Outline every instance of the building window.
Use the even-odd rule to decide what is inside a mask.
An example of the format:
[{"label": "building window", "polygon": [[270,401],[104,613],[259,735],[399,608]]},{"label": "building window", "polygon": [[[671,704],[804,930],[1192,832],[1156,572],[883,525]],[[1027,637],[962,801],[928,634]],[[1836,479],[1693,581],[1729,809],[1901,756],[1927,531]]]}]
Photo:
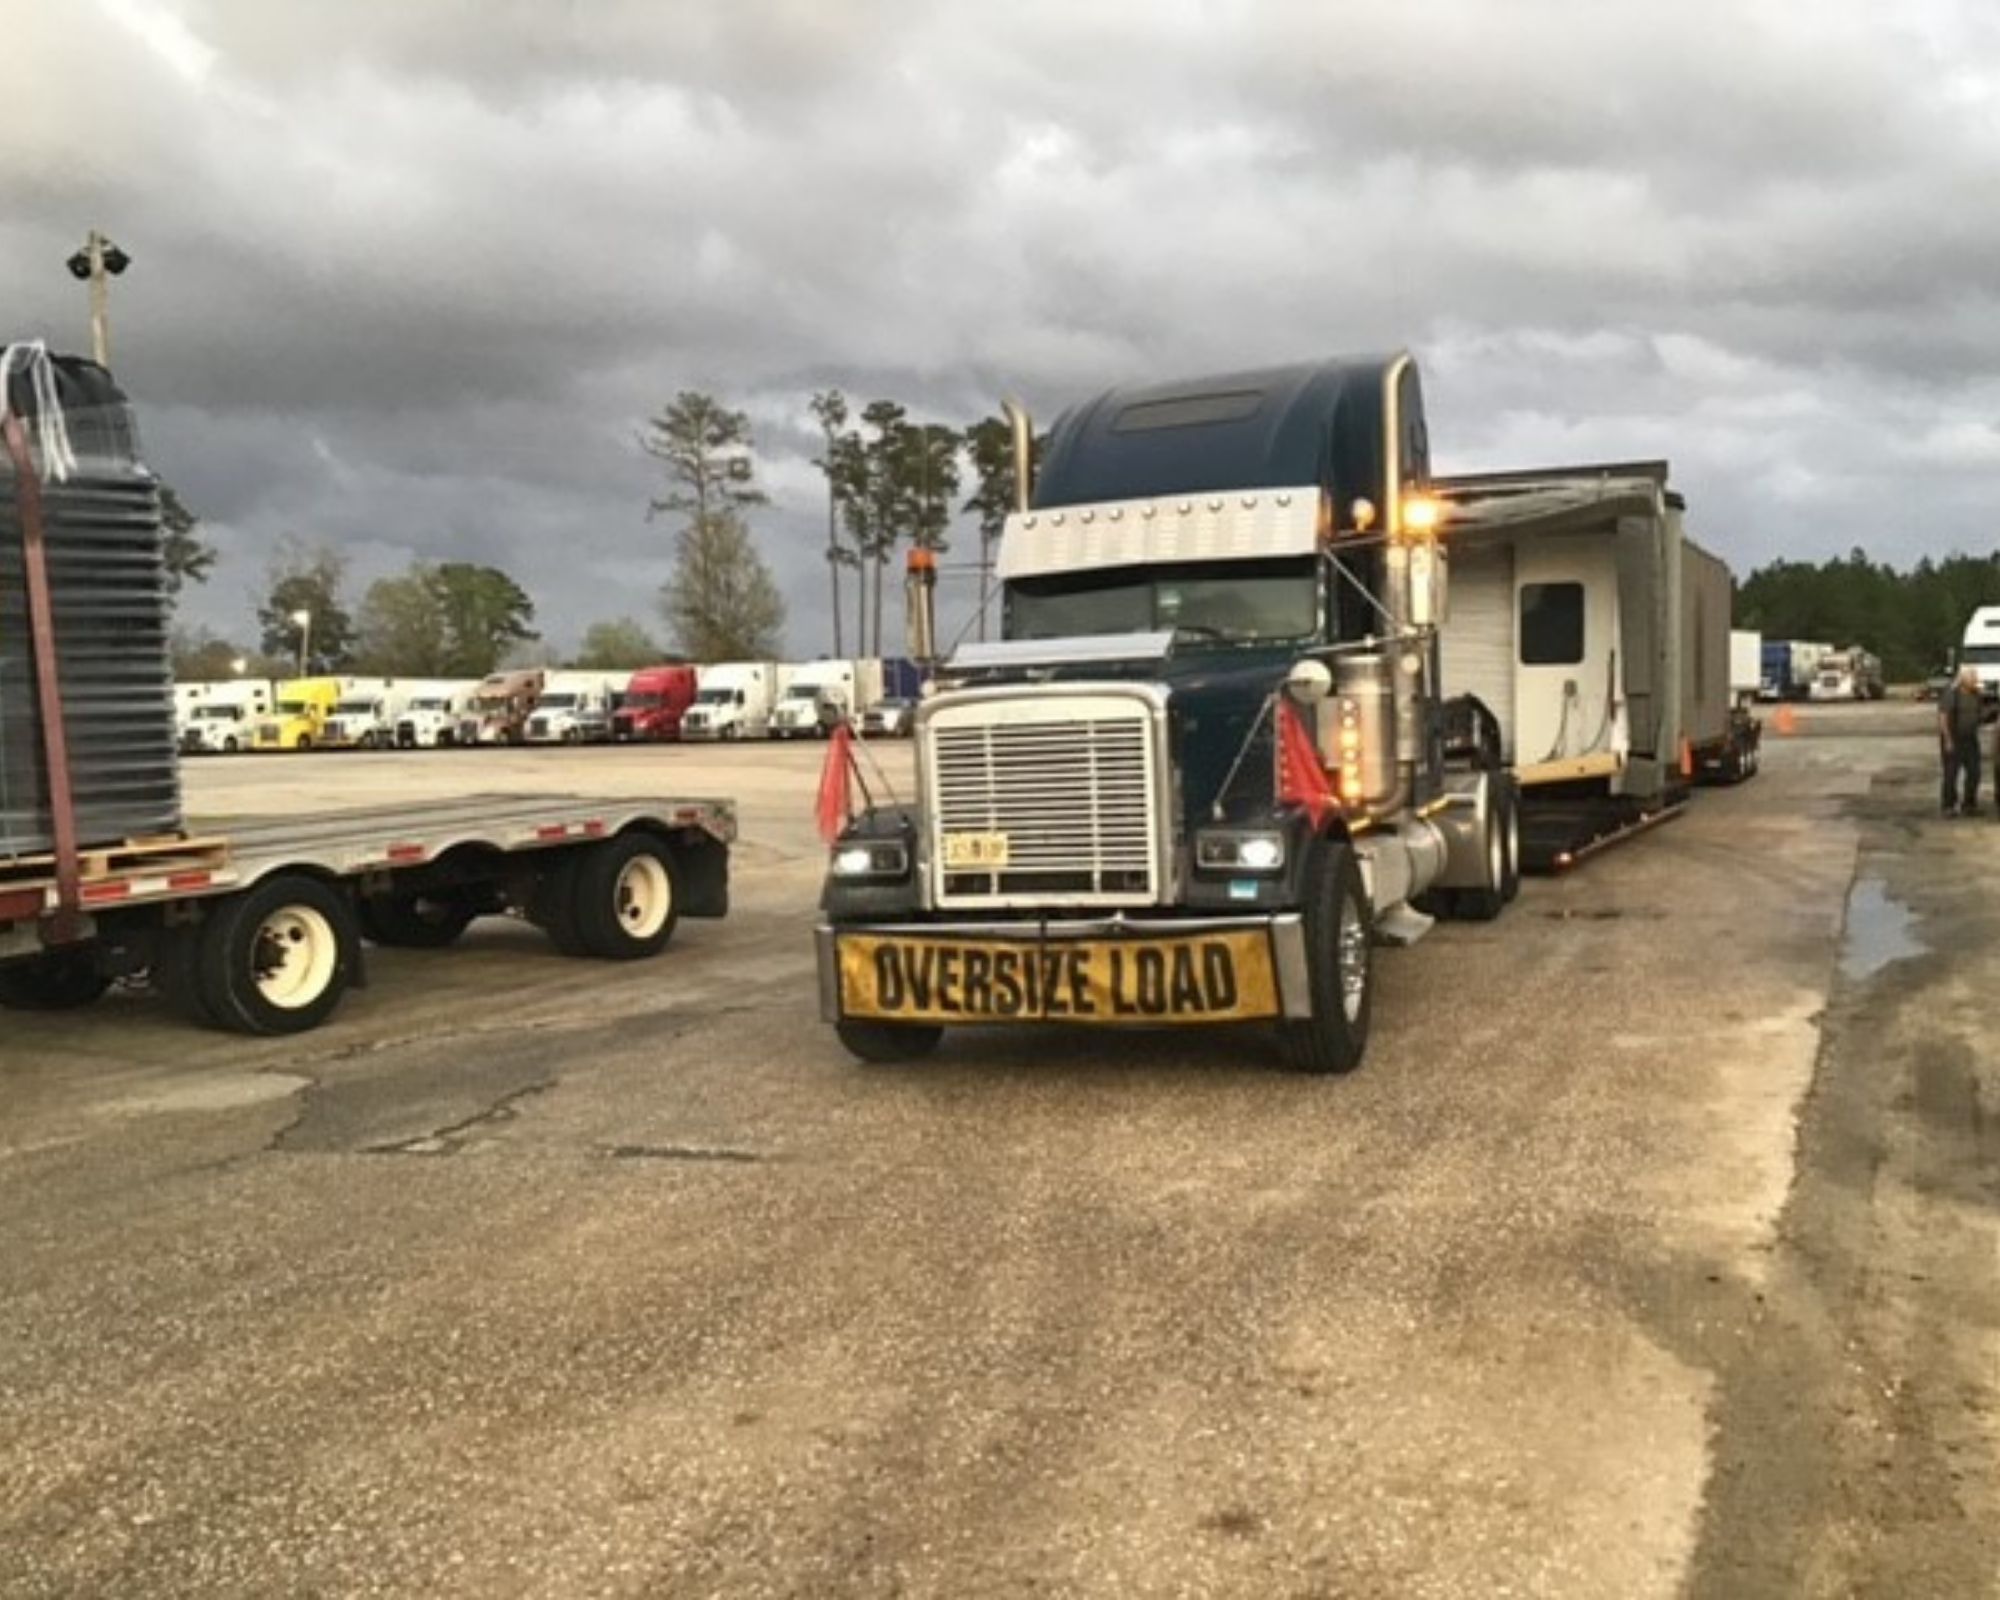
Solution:
[{"label": "building window", "polygon": [[1584,660],[1584,585],[1574,582],[1522,584],[1519,594],[1520,618],[1518,638],[1522,665],[1576,665]]}]

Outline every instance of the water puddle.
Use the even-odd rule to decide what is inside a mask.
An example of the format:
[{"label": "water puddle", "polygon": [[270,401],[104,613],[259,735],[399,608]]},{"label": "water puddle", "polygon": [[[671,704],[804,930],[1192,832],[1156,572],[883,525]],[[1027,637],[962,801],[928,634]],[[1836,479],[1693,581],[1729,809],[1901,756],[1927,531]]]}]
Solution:
[{"label": "water puddle", "polygon": [[1851,981],[1864,981],[1892,962],[1923,953],[1923,948],[1912,932],[1914,918],[1907,907],[1890,897],[1880,879],[1859,878],[1850,892],[1841,958],[1841,973]]}]

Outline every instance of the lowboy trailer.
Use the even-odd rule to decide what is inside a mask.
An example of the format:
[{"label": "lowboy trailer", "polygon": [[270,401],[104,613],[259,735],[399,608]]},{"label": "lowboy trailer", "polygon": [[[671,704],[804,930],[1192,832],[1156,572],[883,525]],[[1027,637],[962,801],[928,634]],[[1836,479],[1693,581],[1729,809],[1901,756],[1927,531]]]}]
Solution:
[{"label": "lowboy trailer", "polygon": [[232,828],[82,852],[69,906],[52,861],[0,862],[0,1004],[23,1009],[66,1009],[93,1003],[117,980],[145,976],[186,1018],[228,1030],[269,1036],[303,1032],[325,1021],[362,974],[362,944],[433,948],[451,944],[476,917],[513,912],[542,927],[562,953],[608,960],[642,959],[664,949],[681,917],[722,917],[728,906],[728,849],[736,834],[733,806],[718,800],[621,801],[500,796],[269,819]]}]

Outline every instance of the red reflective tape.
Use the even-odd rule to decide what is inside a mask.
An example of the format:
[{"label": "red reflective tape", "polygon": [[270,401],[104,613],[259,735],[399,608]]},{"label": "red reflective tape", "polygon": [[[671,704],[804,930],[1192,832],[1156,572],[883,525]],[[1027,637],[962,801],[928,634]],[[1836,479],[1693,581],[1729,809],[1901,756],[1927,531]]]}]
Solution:
[{"label": "red reflective tape", "polygon": [[605,824],[602,820],[592,819],[582,824],[582,830],[586,835],[594,837],[601,836],[605,831]]},{"label": "red reflective tape", "polygon": [[166,881],[169,888],[173,890],[183,890],[207,887],[212,881],[212,874],[206,871],[189,871],[169,875]]},{"label": "red reflective tape", "polygon": [[426,854],[425,847],[419,844],[398,844],[389,846],[385,857],[392,862],[411,862],[423,860]]},{"label": "red reflective tape", "polygon": [[84,902],[93,903],[125,899],[132,893],[133,886],[130,881],[118,880],[85,884],[82,888],[81,897]]},{"label": "red reflective tape", "polygon": [[567,837],[569,830],[566,824],[551,824],[538,826],[536,830],[536,838],[544,840],[559,840]]},{"label": "red reflective tape", "polygon": [[0,894],[0,923],[37,916],[43,911],[46,902],[44,890],[38,888]]}]

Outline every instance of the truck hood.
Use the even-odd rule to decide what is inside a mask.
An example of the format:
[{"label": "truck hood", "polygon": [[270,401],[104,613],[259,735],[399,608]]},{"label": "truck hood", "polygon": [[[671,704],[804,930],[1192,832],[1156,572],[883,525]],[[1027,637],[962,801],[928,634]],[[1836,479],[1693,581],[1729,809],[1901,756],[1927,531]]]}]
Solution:
[{"label": "truck hood", "polygon": [[[1218,801],[1230,821],[1262,814],[1271,800],[1272,732],[1262,710],[1305,647],[1291,643],[1220,644],[1150,633],[1111,639],[1032,641],[960,654],[944,671],[940,698],[957,689],[1019,687],[1028,690],[1045,683],[1145,683],[1163,689],[1167,697],[1171,758],[1178,774],[1184,824],[1190,831],[1213,821]],[[1258,730],[1246,753],[1243,748],[1253,726]]]}]

